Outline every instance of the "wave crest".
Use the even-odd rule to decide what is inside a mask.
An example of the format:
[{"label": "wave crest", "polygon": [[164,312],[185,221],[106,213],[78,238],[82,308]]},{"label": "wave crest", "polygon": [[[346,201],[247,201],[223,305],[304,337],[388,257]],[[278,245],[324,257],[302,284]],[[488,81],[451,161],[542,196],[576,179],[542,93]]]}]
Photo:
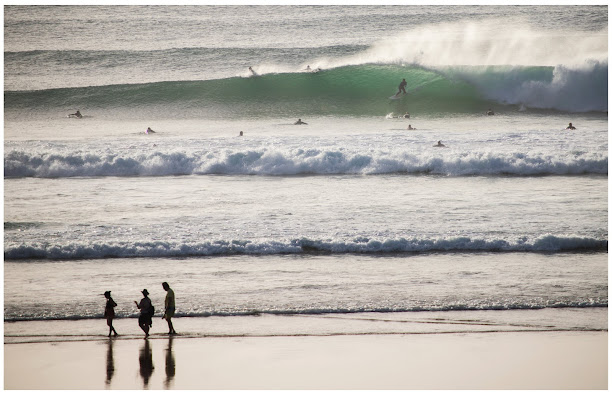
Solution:
[{"label": "wave crest", "polygon": [[455,176],[490,175],[509,175],[522,176],[547,175],[608,174],[608,158],[603,154],[577,152],[555,155],[512,153],[477,152],[441,155],[425,153],[412,154],[404,151],[390,152],[347,152],[343,150],[309,149],[299,149],[289,150],[263,148],[245,151],[235,151],[191,153],[177,152],[172,153],[120,154],[32,154],[21,151],[11,151],[4,158],[4,176],[10,178],[37,177],[41,178],[94,177],[112,176],[116,177],[225,174],[234,175],[302,175],[357,174],[431,174]]},{"label": "wave crest", "polygon": [[[481,113],[483,109],[505,105],[520,105],[532,108],[572,112],[607,111],[607,61],[593,61],[581,66],[504,66],[424,67],[416,65],[380,64],[365,64],[354,66],[344,66],[315,73],[296,72],[267,74],[252,78],[235,77],[203,81],[177,81],[29,91],[5,91],[5,110],[17,112],[14,116],[21,117],[24,110],[31,109],[33,114],[49,111],[57,113],[73,107],[77,101],[80,108],[88,108],[90,112],[129,114],[130,118],[146,109],[153,113],[176,114],[187,117],[212,119],[227,118],[293,117],[296,113],[312,116],[378,116],[391,112],[407,111],[424,115],[446,113]],[[408,96],[400,101],[388,100],[404,77],[408,84]]]},{"label": "wave crest", "polygon": [[305,238],[283,241],[270,241],[256,242],[245,240],[233,240],[211,241],[197,243],[157,242],[69,244],[52,244],[26,243],[5,245],[4,259],[9,260],[38,259],[91,259],[145,257],[171,257],[249,255],[299,254],[310,253],[353,254],[454,252],[556,252],[579,251],[601,251],[607,249],[608,240],[580,237],[566,237],[550,235],[544,235],[534,240],[518,239],[514,241],[501,240],[474,239],[467,237],[432,239],[403,238],[386,240],[379,240],[362,237],[350,241],[314,240]]}]

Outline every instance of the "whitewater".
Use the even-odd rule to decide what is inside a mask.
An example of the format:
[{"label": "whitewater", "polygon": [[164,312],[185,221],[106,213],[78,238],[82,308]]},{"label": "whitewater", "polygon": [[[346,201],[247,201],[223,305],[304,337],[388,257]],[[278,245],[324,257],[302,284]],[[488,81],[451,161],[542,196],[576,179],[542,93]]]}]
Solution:
[{"label": "whitewater", "polygon": [[[4,60],[4,239],[5,329],[14,321],[82,320],[102,318],[105,290],[112,290],[118,318],[137,317],[132,301],[147,287],[159,313],[163,300],[160,283],[168,280],[177,295],[177,326],[182,317],[220,317],[263,314],[296,315],[458,311],[477,322],[487,322],[489,311],[508,312],[508,322],[520,322],[518,312],[528,310],[534,322],[544,316],[564,326],[578,308],[584,316],[578,330],[599,330],[608,304],[608,36],[607,6],[207,6],[6,6]],[[407,81],[407,95],[400,100],[391,100],[403,78]],[[84,118],[67,118],[78,109]]]}]

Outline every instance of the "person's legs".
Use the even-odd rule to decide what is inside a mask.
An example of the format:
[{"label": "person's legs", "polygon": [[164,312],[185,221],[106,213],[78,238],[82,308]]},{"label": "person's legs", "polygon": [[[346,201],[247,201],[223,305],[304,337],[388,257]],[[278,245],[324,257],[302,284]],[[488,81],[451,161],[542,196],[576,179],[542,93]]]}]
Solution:
[{"label": "person's legs", "polygon": [[149,327],[146,321],[147,320],[144,316],[140,316],[139,319],[139,325],[145,334],[145,337],[148,337],[149,333]]},{"label": "person's legs", "polygon": [[169,330],[169,334],[176,334],[172,323],[171,318],[167,318],[166,321],[167,319]]}]

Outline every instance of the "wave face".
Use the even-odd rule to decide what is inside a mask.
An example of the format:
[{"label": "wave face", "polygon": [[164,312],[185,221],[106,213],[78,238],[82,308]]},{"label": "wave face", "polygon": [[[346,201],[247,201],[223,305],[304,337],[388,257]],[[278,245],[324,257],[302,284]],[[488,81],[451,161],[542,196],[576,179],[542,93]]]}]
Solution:
[{"label": "wave face", "polygon": [[286,241],[278,241],[258,242],[233,240],[183,244],[176,242],[125,242],[93,244],[89,245],[72,243],[68,245],[38,244],[5,245],[4,258],[8,260],[43,259],[61,259],[65,260],[146,257],[184,257],[207,256],[250,255],[297,254],[312,253],[355,254],[454,252],[542,252],[603,251],[607,249],[608,240],[578,237],[561,237],[546,235],[529,242],[520,239],[516,241],[474,239],[465,237],[438,239],[415,239],[375,240],[367,238],[359,238],[349,242],[313,240],[305,238]]},{"label": "wave face", "polygon": [[[51,89],[35,91],[17,91],[5,92],[5,110],[36,111],[63,111],[76,105],[93,110],[134,110],[146,108],[162,109],[166,115],[214,118],[253,118],[294,116],[294,114],[329,116],[368,116],[384,114],[394,109],[406,109],[420,114],[459,113],[482,112],[485,108],[509,105],[530,108],[572,112],[607,111],[607,62],[594,61],[576,68],[565,67],[475,66],[426,68],[416,65],[370,64],[340,67],[313,73],[271,73],[250,78],[236,77],[202,81],[182,81]],[[397,86],[404,77],[408,84],[408,96],[399,101],[389,100],[390,96],[397,92]]]},{"label": "wave face", "polygon": [[13,151],[6,153],[4,161],[4,175],[8,178],[22,178],[26,177],[51,178],[111,176],[117,177],[220,174],[225,175],[322,175],[345,174],[428,174],[458,176],[489,175],[513,175],[518,176],[551,175],[608,174],[608,158],[600,153],[573,152],[558,154],[543,154],[472,152],[446,158],[432,154],[397,152],[347,152],[343,150],[315,149],[300,149],[286,150],[270,148],[262,148],[245,151],[206,151],[198,153],[176,152],[172,153],[98,154],[94,153],[38,154]]}]

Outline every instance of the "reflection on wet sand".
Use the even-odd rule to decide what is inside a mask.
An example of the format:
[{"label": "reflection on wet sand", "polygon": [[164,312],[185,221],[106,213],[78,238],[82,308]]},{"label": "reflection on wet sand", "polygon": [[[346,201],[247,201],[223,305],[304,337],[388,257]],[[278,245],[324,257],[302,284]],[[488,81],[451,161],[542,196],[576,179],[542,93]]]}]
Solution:
[{"label": "reflection on wet sand", "polygon": [[106,364],[106,381],[105,381],[107,388],[110,386],[114,373],[115,369],[114,365],[113,350],[113,342],[114,342],[112,338],[109,338],[108,341],[107,355]]},{"label": "reflection on wet sand", "polygon": [[166,352],[165,366],[166,378],[164,384],[165,389],[170,389],[173,380],[175,375],[175,369],[176,367],[175,360],[172,348],[173,337],[172,336],[169,338],[168,345]]},{"label": "reflection on wet sand", "polygon": [[[145,339],[143,344],[139,351],[139,374],[143,381],[143,389],[148,389],[149,385],[154,369],[153,356],[151,343],[149,339]],[[173,337],[171,336],[168,340],[167,348],[165,350],[165,372],[164,389],[171,389],[173,385],[173,381],[176,373],[176,363],[173,348]],[[115,371],[114,354],[113,350],[115,339],[110,337],[107,341],[106,370],[106,389],[111,389],[111,385]]]},{"label": "reflection on wet sand", "polygon": [[140,350],[139,357],[140,370],[140,374],[143,380],[143,388],[148,389],[149,382],[152,375],[154,369],[152,356],[152,352],[149,341],[148,339],[144,339],[145,342],[143,346]]}]

